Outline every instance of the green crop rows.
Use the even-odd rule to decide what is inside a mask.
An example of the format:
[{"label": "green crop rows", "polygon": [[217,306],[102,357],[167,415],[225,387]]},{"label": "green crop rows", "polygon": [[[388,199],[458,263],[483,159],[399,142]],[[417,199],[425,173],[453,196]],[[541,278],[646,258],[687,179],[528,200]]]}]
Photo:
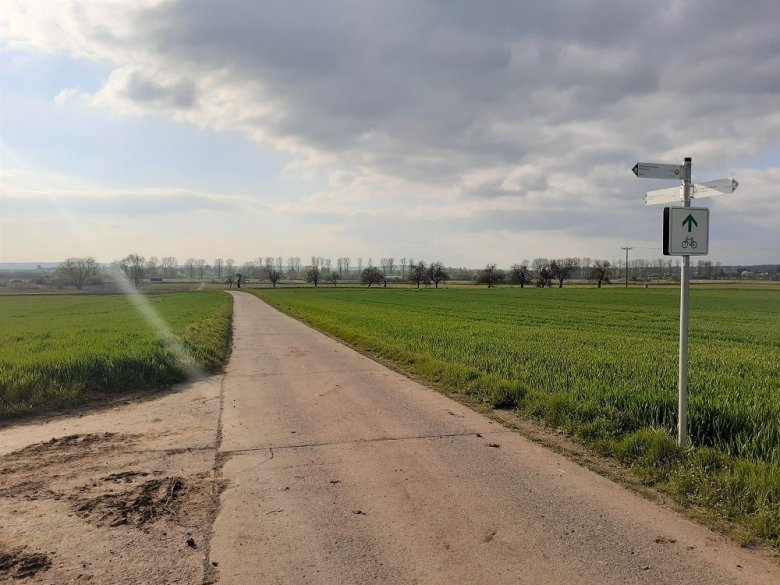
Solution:
[{"label": "green crop rows", "polygon": [[675,289],[507,289],[393,290],[341,289],[255,291],[257,295],[285,311],[368,351],[387,359],[441,387],[496,406],[512,407],[581,438],[600,450],[642,470],[648,481],[663,484],[687,502],[702,504],[746,525],[750,536],[780,541],[780,290],[695,288],[691,295],[690,332],[690,389],[689,418],[694,449],[685,453],[673,444],[677,405],[677,361],[679,326],[679,290]]},{"label": "green crop rows", "polygon": [[0,297],[0,418],[72,404],[88,396],[155,387],[185,380],[187,372],[210,371],[222,366],[228,354],[232,299],[222,292],[203,292],[131,297],[78,295],[72,296],[26,296]]}]

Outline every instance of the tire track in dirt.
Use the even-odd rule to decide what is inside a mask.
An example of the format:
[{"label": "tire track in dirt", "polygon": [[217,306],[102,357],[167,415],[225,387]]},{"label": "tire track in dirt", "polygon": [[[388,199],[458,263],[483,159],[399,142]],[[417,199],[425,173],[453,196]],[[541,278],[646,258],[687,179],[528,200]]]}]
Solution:
[{"label": "tire track in dirt", "polygon": [[214,581],[215,575],[207,573],[211,529],[222,484],[216,474],[216,437],[221,375],[182,386],[160,398],[81,416],[57,418],[39,423],[32,421],[0,430],[0,541],[0,582],[23,579],[25,583],[68,585],[75,583],[126,584],[142,582],[196,584]]}]

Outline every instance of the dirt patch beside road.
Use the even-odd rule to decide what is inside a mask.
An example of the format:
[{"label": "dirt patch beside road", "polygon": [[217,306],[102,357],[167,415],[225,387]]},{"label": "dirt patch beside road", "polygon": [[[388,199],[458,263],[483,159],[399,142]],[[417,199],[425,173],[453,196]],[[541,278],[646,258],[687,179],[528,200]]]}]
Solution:
[{"label": "dirt patch beside road", "polygon": [[[68,585],[73,583],[132,584],[145,582],[195,584],[213,582],[216,571],[208,561],[209,539],[222,485],[215,473],[215,448],[219,401],[219,380],[207,380],[184,387],[181,392],[164,398],[82,417],[62,418],[41,424],[32,423],[0,431],[0,484],[0,582]],[[19,434],[38,439],[45,432],[50,437],[9,452],[7,445],[19,445]],[[168,410],[180,412],[177,417],[159,415]],[[126,431],[133,427],[140,432],[114,432],[116,428]]]}]

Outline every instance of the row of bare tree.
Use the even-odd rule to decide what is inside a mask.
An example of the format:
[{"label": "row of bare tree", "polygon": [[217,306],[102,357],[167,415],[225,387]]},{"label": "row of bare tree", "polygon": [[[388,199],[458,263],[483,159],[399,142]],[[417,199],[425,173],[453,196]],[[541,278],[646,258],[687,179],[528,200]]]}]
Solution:
[{"label": "row of bare tree", "polygon": [[[382,257],[376,266],[372,258],[359,257],[354,261],[347,256],[337,258],[335,264],[328,257],[312,256],[309,266],[303,266],[300,256],[259,257],[239,265],[231,258],[215,258],[210,265],[204,258],[188,258],[181,264],[175,256],[145,258],[137,254],[131,254],[113,263],[114,268],[124,274],[135,287],[149,277],[203,279],[210,277],[225,281],[233,281],[239,273],[243,279],[269,280],[274,286],[282,279],[304,280],[317,286],[320,281],[336,282],[347,279],[358,280],[368,285],[404,281],[420,286],[424,284],[436,286],[451,279],[476,281],[491,287],[503,282],[520,285],[533,284],[539,287],[550,287],[554,281],[561,287],[571,278],[592,279],[600,286],[614,277],[626,276],[625,262],[575,257],[553,259],[541,258],[514,264],[505,272],[492,263],[480,271],[464,268],[447,268],[439,261],[428,264],[409,258]],[[62,280],[80,289],[98,274],[99,266],[92,257],[66,259],[60,266],[57,274]],[[653,261],[635,259],[629,262],[629,274],[633,279],[644,280],[651,278],[673,278],[679,267],[679,259],[660,259]],[[707,279],[725,276],[721,264],[701,259],[693,272],[694,277]]]},{"label": "row of bare tree", "polygon": [[[561,289],[565,282],[573,277],[580,267],[576,258],[569,257],[557,259],[537,258],[530,263],[526,260],[512,265],[508,272],[500,269],[494,264],[489,264],[481,271],[476,274],[475,281],[486,285],[490,288],[498,284],[506,282],[519,285],[522,289],[526,284],[534,283],[538,287],[551,287],[554,280]],[[587,278],[597,281],[599,289],[605,283],[609,283],[612,272],[612,268],[609,261],[597,259],[593,260],[588,259],[589,267]]]}]

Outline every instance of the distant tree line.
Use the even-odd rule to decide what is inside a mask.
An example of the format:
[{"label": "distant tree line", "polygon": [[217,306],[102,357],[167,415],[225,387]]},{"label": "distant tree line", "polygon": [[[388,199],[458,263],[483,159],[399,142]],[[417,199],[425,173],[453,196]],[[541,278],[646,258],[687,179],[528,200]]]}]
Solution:
[{"label": "distant tree line", "polygon": [[[430,286],[437,288],[451,280],[476,282],[491,288],[501,284],[542,287],[563,286],[572,279],[593,281],[599,288],[615,279],[625,280],[627,269],[630,282],[647,282],[658,279],[675,280],[679,279],[679,258],[665,258],[652,261],[633,258],[626,269],[625,261],[573,257],[524,260],[505,270],[492,263],[479,270],[462,267],[446,267],[440,260],[429,263],[409,257],[382,257],[377,264],[372,257],[339,257],[334,263],[330,257],[311,256],[309,265],[304,265],[300,257],[262,256],[239,265],[231,258],[216,258],[210,263],[203,258],[190,257],[181,262],[174,256],[146,258],[137,254],[130,254],[112,263],[113,270],[136,288],[149,279],[165,279],[214,280],[232,285],[240,274],[243,283],[250,281],[265,281],[275,287],[280,281],[307,283],[317,287],[324,283],[334,286],[343,281],[358,282],[368,286],[386,286],[391,283],[408,283],[417,287]],[[101,268],[93,257],[73,257],[62,262],[55,274],[56,285],[73,286],[77,289],[102,282]],[[692,277],[698,279],[739,278],[752,277],[753,273],[738,267],[726,270],[717,262],[700,259],[692,269]],[[780,272],[776,268],[772,273],[759,275],[766,278],[780,279]]]}]

